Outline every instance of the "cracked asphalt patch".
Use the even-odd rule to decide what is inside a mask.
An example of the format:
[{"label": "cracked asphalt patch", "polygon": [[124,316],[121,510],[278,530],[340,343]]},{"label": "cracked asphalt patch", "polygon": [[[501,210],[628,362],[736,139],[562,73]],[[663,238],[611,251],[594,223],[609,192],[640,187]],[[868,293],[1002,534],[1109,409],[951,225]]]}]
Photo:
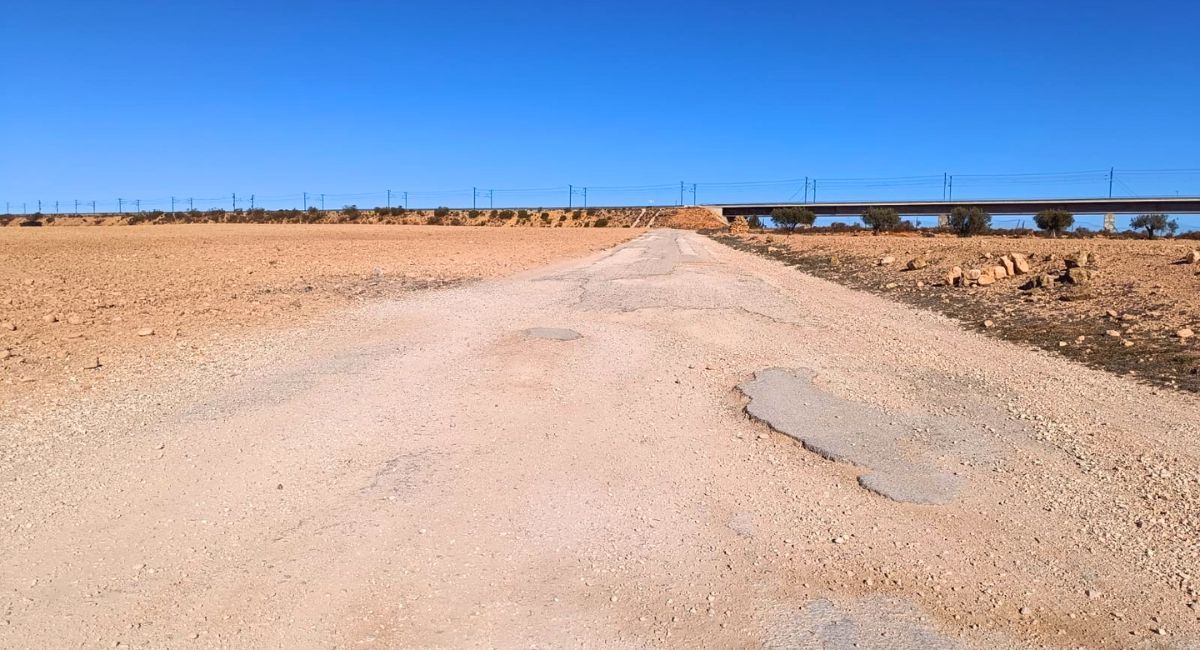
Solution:
[{"label": "cracked asphalt patch", "polygon": [[834,650],[869,648],[889,650],[956,650],[965,647],[955,640],[945,637],[925,622],[926,618],[921,611],[908,601],[876,596],[839,604],[822,598],[807,604],[795,613],[779,613],[764,647],[772,649],[788,648]]},{"label": "cracked asphalt patch", "polygon": [[572,329],[560,328],[535,327],[524,330],[525,334],[530,337],[548,339],[560,341],[568,341],[582,338],[582,335]]},{"label": "cracked asphalt patch", "polygon": [[807,449],[829,460],[854,464],[872,470],[858,479],[862,487],[898,502],[938,505],[950,502],[958,495],[963,483],[961,478],[932,466],[906,452],[902,444],[907,433],[898,421],[889,421],[873,408],[851,402],[826,393],[813,384],[813,372],[806,369],[771,368],[757,372],[753,380],[737,386],[750,400],[745,412],[774,430],[796,439]]}]

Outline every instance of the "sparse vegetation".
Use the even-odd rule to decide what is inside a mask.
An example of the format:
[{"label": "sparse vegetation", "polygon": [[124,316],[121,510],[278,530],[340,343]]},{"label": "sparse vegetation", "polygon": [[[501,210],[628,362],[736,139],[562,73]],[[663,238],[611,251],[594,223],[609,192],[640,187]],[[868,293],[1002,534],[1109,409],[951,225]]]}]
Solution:
[{"label": "sparse vegetation", "polygon": [[361,215],[361,211],[354,205],[347,205],[342,208],[342,214],[346,217],[352,220],[358,219]]},{"label": "sparse vegetation", "polygon": [[1131,225],[1134,229],[1145,230],[1147,234],[1148,239],[1154,240],[1156,233],[1166,231],[1172,234],[1178,229],[1178,225],[1177,221],[1168,217],[1168,215],[1160,213],[1151,213],[1137,216],[1131,221]]},{"label": "sparse vegetation", "polygon": [[752,229],[763,229],[762,219],[757,215],[752,215],[747,218],[747,222],[748,226]]},{"label": "sparse vegetation", "polygon": [[964,237],[982,234],[990,230],[991,215],[976,206],[960,206],[953,209],[949,217],[949,226],[957,234]]},{"label": "sparse vegetation", "polygon": [[1035,215],[1034,219],[1039,229],[1046,231],[1053,237],[1058,237],[1074,223],[1074,218],[1073,214],[1066,210],[1058,209],[1047,209],[1039,212]]},{"label": "sparse vegetation", "polygon": [[875,233],[891,231],[897,229],[901,223],[901,219],[899,214],[895,209],[889,208],[872,206],[866,209],[861,217],[864,223],[872,228]]},{"label": "sparse vegetation", "polygon": [[594,223],[594,227],[607,227],[609,222],[608,218],[602,217],[597,219],[596,219]]}]

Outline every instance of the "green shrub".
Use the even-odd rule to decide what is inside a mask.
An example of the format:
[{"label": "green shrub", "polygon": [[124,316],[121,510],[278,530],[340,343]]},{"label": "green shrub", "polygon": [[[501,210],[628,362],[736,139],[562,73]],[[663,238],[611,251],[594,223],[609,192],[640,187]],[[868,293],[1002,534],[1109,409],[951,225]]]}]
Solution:
[{"label": "green shrub", "polygon": [[789,235],[801,225],[811,226],[815,221],[815,213],[806,208],[798,207],[784,207],[773,210],[771,216],[776,227],[787,231]]},{"label": "green shrub", "polygon": [[955,232],[962,237],[977,235],[987,232],[990,227],[991,215],[976,206],[960,206],[954,208],[949,216],[949,226]]},{"label": "green shrub", "polygon": [[497,215],[499,219],[506,220],[512,219],[515,215],[515,211],[506,209],[499,211]]},{"label": "green shrub", "polygon": [[1039,212],[1034,216],[1034,220],[1039,229],[1046,231],[1054,237],[1058,237],[1074,223],[1074,219],[1073,214],[1066,210],[1058,209],[1047,209]]},{"label": "green shrub", "polygon": [[601,218],[595,220],[593,226],[599,228],[603,227],[607,227],[609,222],[608,218],[601,217]]},{"label": "green shrub", "polygon": [[895,209],[889,208],[872,206],[867,208],[863,213],[861,217],[864,223],[872,228],[875,233],[890,231],[894,230],[900,226],[901,220],[899,213]]},{"label": "green shrub", "polygon": [[434,209],[433,216],[443,219],[451,214],[451,209],[445,206],[440,206]]},{"label": "green shrub", "polygon": [[1151,213],[1137,216],[1132,220],[1130,225],[1135,229],[1142,229],[1146,231],[1149,239],[1155,239],[1155,232],[1164,231],[1168,231],[1173,234],[1177,230],[1178,226],[1177,221],[1168,217],[1168,215],[1160,213]]}]

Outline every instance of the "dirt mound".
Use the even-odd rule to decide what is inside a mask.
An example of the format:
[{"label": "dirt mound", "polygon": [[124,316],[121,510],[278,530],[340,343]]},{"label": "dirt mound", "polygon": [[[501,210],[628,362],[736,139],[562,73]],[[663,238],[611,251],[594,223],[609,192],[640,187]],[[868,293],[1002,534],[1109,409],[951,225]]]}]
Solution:
[{"label": "dirt mound", "polygon": [[712,210],[702,207],[682,207],[674,210],[667,215],[665,221],[661,219],[655,225],[672,228],[698,230],[718,228],[726,228],[728,225],[722,217]]}]

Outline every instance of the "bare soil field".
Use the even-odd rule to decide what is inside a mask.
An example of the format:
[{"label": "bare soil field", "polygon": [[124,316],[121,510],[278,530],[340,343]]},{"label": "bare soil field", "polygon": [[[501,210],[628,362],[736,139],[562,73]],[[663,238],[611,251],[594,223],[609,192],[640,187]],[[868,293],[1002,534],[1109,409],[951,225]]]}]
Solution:
[{"label": "bare soil field", "polygon": [[113,228],[0,228],[0,403],[49,397],[62,384],[84,392],[107,378],[114,367],[136,365],[172,350],[193,352],[204,340],[245,328],[286,326],[348,304],[504,275],[607,248],[642,232],[638,229],[498,229],[415,226],[331,225],[197,225]]},{"label": "bare soil field", "polygon": [[202,211],[150,212],[67,215],[24,215],[0,214],[0,226],[18,228],[31,222],[37,225],[54,227],[203,224],[285,224],[442,225],[488,227],[530,227],[534,228],[661,227],[686,229],[719,228],[726,226],[724,220],[708,208],[683,206],[639,207],[452,209],[360,208],[349,206],[342,209],[320,210],[265,210],[261,209],[228,211],[221,209]]},{"label": "bare soil field", "polygon": [[[716,238],[737,248],[779,259],[820,277],[881,294],[954,317],[965,325],[1005,339],[1033,344],[1090,365],[1167,386],[1200,392],[1200,344],[1194,333],[1200,331],[1200,265],[1183,260],[1197,247],[1195,241],[1017,238],[995,236],[960,238],[951,236],[795,234],[791,235],[753,233],[741,235],[718,234]],[[1017,253],[1029,261],[1029,271],[997,279],[993,284],[957,286],[947,276],[955,266],[965,272],[1002,265],[1001,257]],[[1087,283],[1073,284],[1064,277],[1068,257],[1087,252]],[[1044,287],[1030,287],[1041,274],[1054,279]]]}]

